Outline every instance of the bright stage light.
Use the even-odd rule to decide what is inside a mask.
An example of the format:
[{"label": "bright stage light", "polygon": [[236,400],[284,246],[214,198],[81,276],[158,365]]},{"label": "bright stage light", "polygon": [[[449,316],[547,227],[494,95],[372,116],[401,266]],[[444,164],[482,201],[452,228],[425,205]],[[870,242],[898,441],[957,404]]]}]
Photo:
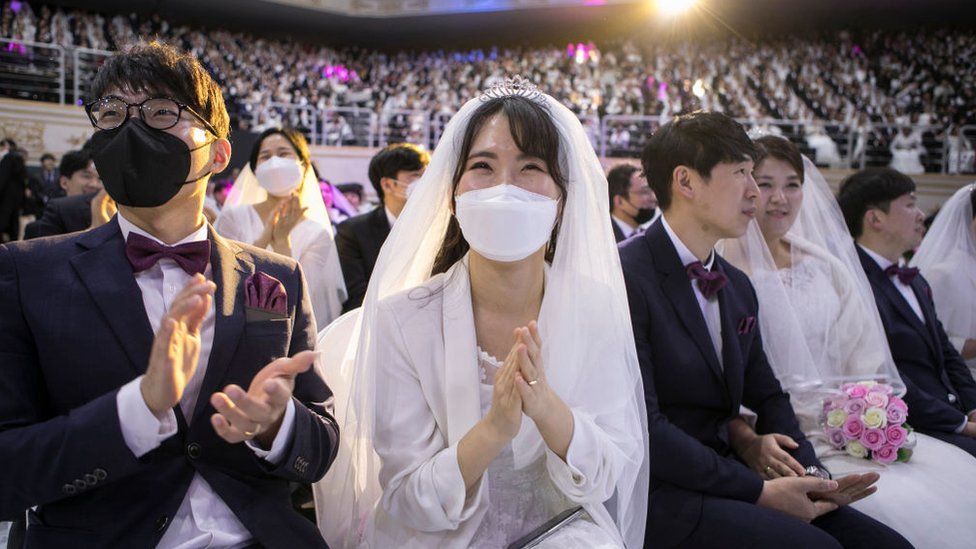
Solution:
[{"label": "bright stage light", "polygon": [[696,0],[656,0],[656,6],[661,12],[667,15],[678,15],[690,9],[696,2]]}]

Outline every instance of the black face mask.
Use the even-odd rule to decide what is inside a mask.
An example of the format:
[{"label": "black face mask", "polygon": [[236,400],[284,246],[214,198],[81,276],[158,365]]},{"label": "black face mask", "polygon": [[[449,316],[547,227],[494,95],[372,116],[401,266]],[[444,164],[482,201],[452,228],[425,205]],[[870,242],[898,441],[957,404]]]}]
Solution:
[{"label": "black face mask", "polygon": [[639,226],[649,221],[653,218],[655,212],[655,208],[639,208],[637,215],[633,218]]},{"label": "black face mask", "polygon": [[181,139],[164,131],[152,129],[139,119],[131,119],[117,129],[96,131],[90,141],[92,158],[109,196],[119,204],[132,207],[156,207],[165,204],[179,192],[183,185],[195,182],[210,174],[205,173],[199,177],[186,181],[191,161],[190,153],[211,144],[212,141],[191,150]]},{"label": "black face mask", "polygon": [[[649,221],[653,218],[655,212],[655,208],[637,208],[638,212],[634,216],[634,220],[639,226]],[[627,201],[630,205],[634,206],[634,204],[628,200]]]}]

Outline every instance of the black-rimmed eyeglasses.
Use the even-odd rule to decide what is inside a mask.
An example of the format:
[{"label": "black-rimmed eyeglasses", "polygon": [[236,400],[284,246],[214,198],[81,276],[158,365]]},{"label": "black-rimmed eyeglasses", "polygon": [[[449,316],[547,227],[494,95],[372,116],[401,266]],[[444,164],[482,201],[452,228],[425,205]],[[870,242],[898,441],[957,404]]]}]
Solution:
[{"label": "black-rimmed eyeglasses", "polygon": [[146,99],[140,103],[131,104],[118,97],[108,96],[99,99],[85,105],[85,109],[93,126],[102,130],[111,130],[119,127],[129,119],[131,107],[137,107],[140,117],[149,127],[159,130],[165,130],[173,127],[180,121],[184,111],[188,112],[201,122],[207,130],[216,136],[220,135],[209,122],[187,105],[170,98],[159,97]]}]

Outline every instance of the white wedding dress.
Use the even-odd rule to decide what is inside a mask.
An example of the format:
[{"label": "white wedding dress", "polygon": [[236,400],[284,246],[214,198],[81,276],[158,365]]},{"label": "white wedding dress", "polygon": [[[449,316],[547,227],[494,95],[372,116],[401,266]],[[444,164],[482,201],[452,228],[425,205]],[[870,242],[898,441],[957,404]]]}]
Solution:
[{"label": "white wedding dress", "polygon": [[[878,471],[881,476],[876,494],[853,504],[854,508],[882,522],[900,533],[919,549],[969,547],[976,543],[976,522],[967,511],[976,499],[976,459],[954,446],[920,433],[913,434],[917,442],[910,462],[883,465],[870,460],[855,458],[830,446],[824,436],[820,415],[823,392],[793,389],[791,398],[803,431],[813,445],[818,456],[836,478],[856,472]],[[843,279],[827,257],[793,253],[794,265],[776,272],[781,281],[770,281],[772,274],[767,271],[753,278],[757,293],[762,297],[765,284],[782,282],[787,291],[793,310],[803,312],[794,316],[799,320],[814,359],[819,364],[838,364],[842,361],[865,359],[843,353],[861,353],[865,348],[856,344],[862,326],[868,325],[868,320],[841,312],[848,309],[841,297],[845,292]],[[836,345],[822,345],[823,341],[840,343]],[[766,312],[775,317],[776,310]],[[911,424],[911,409],[907,423]]]},{"label": "white wedding dress", "polygon": [[[486,513],[469,546],[480,548],[504,548],[560,513],[575,506],[553,483],[546,467],[546,457],[542,455],[527,467],[515,469],[512,445],[508,444],[491,463],[486,472],[489,505]],[[621,547],[584,512],[582,516],[561,527],[535,547],[558,549],[582,549],[615,548]],[[481,380],[480,390],[482,415],[486,415],[491,405],[494,375],[501,365],[498,360],[479,349]]]},{"label": "white wedding dress", "polygon": [[921,174],[926,170],[921,162],[921,156],[925,151],[922,145],[921,139],[917,133],[913,133],[907,136],[899,132],[893,139],[890,146],[890,151],[892,155],[892,159],[889,166],[894,169],[905,174]]},{"label": "white wedding dress", "polygon": [[[305,218],[294,228],[291,235],[292,257],[298,261],[301,266],[306,279],[317,327],[321,330],[338,317],[341,313],[342,304],[347,296],[336,247],[331,233],[319,223],[311,219]],[[224,237],[250,244],[259,237],[264,228],[264,222],[251,204],[242,204],[223,209],[214,224],[216,231]]]}]

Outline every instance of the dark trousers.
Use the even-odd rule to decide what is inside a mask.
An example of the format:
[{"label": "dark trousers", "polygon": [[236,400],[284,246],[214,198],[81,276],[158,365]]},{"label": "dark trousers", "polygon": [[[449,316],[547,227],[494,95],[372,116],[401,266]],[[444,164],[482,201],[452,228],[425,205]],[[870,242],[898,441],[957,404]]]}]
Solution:
[{"label": "dark trousers", "polygon": [[[706,496],[703,502],[701,521],[691,535],[676,547],[692,549],[766,548],[773,549],[819,549],[862,548],[911,549],[912,545],[898,533],[881,523],[849,507],[843,507],[808,523],[782,513],[750,503],[728,499]],[[656,547],[653,532],[647,532],[645,547]]]}]

